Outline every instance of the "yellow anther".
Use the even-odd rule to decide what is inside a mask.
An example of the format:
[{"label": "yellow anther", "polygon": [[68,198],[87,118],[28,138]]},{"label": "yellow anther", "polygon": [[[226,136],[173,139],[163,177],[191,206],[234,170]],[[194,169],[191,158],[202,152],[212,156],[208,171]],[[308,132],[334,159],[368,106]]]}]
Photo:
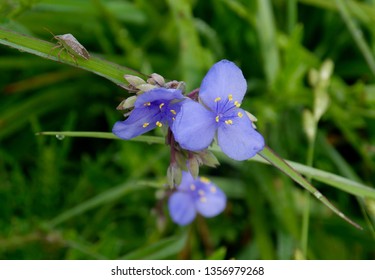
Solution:
[{"label": "yellow anther", "polygon": [[237,108],[241,106],[241,103],[237,101],[235,101],[234,104]]},{"label": "yellow anther", "polygon": [[142,124],[143,128],[145,128],[150,124],[146,122],[145,124],[144,122],[143,126]]},{"label": "yellow anther", "polygon": [[243,116],[242,112],[238,112],[237,116],[238,114],[238,117],[242,118]]},{"label": "yellow anther", "polygon": [[200,202],[204,203],[208,202],[207,201],[206,197],[202,197],[204,196],[200,197]]},{"label": "yellow anther", "polygon": [[150,106],[152,104],[150,102],[146,102],[145,104],[144,102],[144,106]]},{"label": "yellow anther", "polygon": [[204,177],[200,177],[200,181],[203,183],[210,183],[210,180],[208,178]]},{"label": "yellow anther", "polygon": [[162,127],[163,124],[161,122],[157,121],[156,124],[156,126],[161,127]]},{"label": "yellow anther", "polygon": [[233,121],[229,119],[230,120],[226,120],[225,123],[228,125],[232,125],[233,123]]},{"label": "yellow anther", "polygon": [[228,95],[228,100],[231,101],[233,100],[233,95],[231,94]]},{"label": "yellow anther", "polygon": [[216,102],[217,102],[221,100],[221,97],[218,97],[213,100]]},{"label": "yellow anther", "polygon": [[204,196],[205,194],[206,193],[202,190],[199,190],[198,193],[200,196]]},{"label": "yellow anther", "polygon": [[215,186],[211,186],[210,189],[210,191],[211,193],[215,193],[216,191],[216,187]]},{"label": "yellow anther", "polygon": [[176,115],[176,111],[172,109],[173,110],[170,110],[171,113],[175,115]]},{"label": "yellow anther", "polygon": [[159,109],[163,109],[161,108],[166,104],[162,103],[159,105]]},{"label": "yellow anther", "polygon": [[172,120],[175,121],[175,119],[176,118],[172,117]]},{"label": "yellow anther", "polygon": [[219,116],[216,116],[215,119],[216,122],[219,122]]},{"label": "yellow anther", "polygon": [[193,192],[196,188],[197,187],[193,184],[192,185],[191,183],[190,188]]}]

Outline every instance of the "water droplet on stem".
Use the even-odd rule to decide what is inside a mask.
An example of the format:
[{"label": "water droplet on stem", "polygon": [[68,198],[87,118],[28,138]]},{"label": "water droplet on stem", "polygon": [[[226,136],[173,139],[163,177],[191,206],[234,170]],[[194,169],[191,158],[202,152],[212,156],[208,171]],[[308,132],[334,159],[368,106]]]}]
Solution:
[{"label": "water droplet on stem", "polygon": [[57,134],[56,137],[58,140],[62,140],[66,137],[63,135],[62,135]]}]

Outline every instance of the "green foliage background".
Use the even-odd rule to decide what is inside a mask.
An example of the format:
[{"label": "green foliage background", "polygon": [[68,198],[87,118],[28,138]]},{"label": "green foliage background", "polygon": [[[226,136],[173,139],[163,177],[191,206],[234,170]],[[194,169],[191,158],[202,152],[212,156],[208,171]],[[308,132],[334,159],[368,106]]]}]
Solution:
[{"label": "green foliage background", "polygon": [[[256,162],[234,162],[219,154],[221,165],[218,169],[203,168],[200,172],[214,181],[228,194],[228,206],[224,213],[213,219],[198,218],[192,225],[180,228],[172,223],[162,196],[169,159],[169,149],[163,145],[89,138],[67,138],[60,140],[54,137],[34,136],[38,131],[110,131],[114,122],[123,118],[115,109],[119,102],[128,96],[127,92],[106,79],[68,65],[44,59],[0,45],[0,259],[301,259],[303,217],[306,207],[310,204],[307,259],[375,259],[374,228],[375,200],[353,196],[313,180],[314,185],[340,209],[365,229],[360,231],[341,220],[317,200],[308,198],[302,189],[276,169]],[[215,62],[224,58],[234,61],[243,71],[250,88],[242,106],[258,117],[257,125],[269,146],[283,157],[297,162],[308,163],[309,149],[303,120],[304,110],[313,108],[314,88],[307,82],[310,69],[319,69],[328,58],[334,62],[334,71],[328,90],[330,103],[318,126],[313,162],[316,167],[371,186],[375,185],[375,82],[374,43],[375,1],[333,0],[211,0],[207,1],[177,0],[134,1],[108,0],[55,1],[49,0],[0,0],[0,27],[49,41],[52,36],[45,28],[56,34],[72,33],[92,55],[147,73],[157,72],[167,78],[186,81],[189,91],[197,88],[209,67]]]}]

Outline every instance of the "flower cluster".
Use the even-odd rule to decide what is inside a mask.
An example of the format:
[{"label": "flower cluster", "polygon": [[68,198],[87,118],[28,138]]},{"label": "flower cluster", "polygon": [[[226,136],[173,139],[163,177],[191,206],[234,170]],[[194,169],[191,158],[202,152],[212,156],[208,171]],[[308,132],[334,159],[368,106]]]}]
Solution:
[{"label": "flower cluster", "polygon": [[[173,221],[181,225],[185,225],[193,221],[197,213],[205,217],[214,217],[224,210],[226,203],[225,194],[216,186],[203,177],[197,177],[200,164],[215,166],[218,161],[207,149],[215,140],[225,154],[235,160],[245,160],[254,156],[264,148],[264,140],[261,134],[256,131],[248,113],[239,107],[247,90],[247,84],[242,72],[234,63],[227,60],[222,60],[212,66],[204,78],[199,89],[193,92],[194,94],[183,95],[182,87],[183,83],[174,82],[172,87],[166,84],[160,75],[153,74],[151,83],[145,85],[143,79],[127,77],[133,90],[137,92],[138,96],[125,100],[123,108],[132,108],[125,121],[116,122],[113,128],[113,133],[119,137],[127,140],[147,132],[157,127],[169,126],[167,141],[171,148],[171,164],[168,170],[169,180],[173,186],[177,186],[174,193],[169,197],[169,210]],[[143,92],[142,89],[150,89]],[[199,90],[199,96],[195,95]]]},{"label": "flower cluster", "polygon": [[218,215],[225,209],[226,203],[226,197],[222,190],[220,189],[208,179],[204,177],[197,177],[195,180],[189,172],[182,171],[182,177],[181,184],[177,187],[177,191],[171,195],[168,205],[171,217],[174,222],[180,225],[185,225],[192,222],[198,213],[205,217],[212,217]]}]

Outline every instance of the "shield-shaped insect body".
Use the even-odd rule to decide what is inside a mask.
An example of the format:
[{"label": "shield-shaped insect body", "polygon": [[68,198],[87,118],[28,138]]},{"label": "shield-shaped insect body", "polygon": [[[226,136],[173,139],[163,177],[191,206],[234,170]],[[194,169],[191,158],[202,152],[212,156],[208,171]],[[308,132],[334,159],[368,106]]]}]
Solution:
[{"label": "shield-shaped insect body", "polygon": [[71,34],[65,34],[61,35],[54,35],[54,37],[58,42],[56,46],[51,49],[60,48],[62,48],[61,49],[58,54],[58,58],[60,58],[60,54],[64,49],[75,61],[77,63],[76,59],[76,55],[77,55],[87,60],[91,57],[90,56],[88,52],[82,44],[80,44],[78,40]]}]

